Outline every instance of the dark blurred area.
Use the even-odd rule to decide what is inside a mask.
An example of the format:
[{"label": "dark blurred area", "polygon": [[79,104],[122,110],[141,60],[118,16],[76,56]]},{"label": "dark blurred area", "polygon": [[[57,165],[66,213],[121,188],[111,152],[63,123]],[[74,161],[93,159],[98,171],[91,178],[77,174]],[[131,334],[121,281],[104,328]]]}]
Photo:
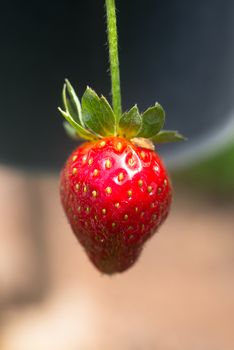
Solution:
[{"label": "dark blurred area", "polygon": [[[110,85],[108,73],[108,52],[106,43],[104,1],[84,1],[20,2],[16,1],[2,2],[0,15],[1,49],[0,65],[1,83],[1,99],[0,158],[4,163],[23,167],[57,169],[62,165],[70,149],[74,147],[65,134],[62,125],[62,119],[57,110],[57,106],[61,105],[61,91],[64,78],[69,78],[81,97],[87,84],[99,92],[109,97]],[[167,115],[166,127],[179,130],[188,136],[191,142],[216,127],[221,127],[228,119],[233,108],[234,73],[232,67],[234,59],[233,41],[234,25],[234,3],[230,1],[213,0],[207,1],[147,1],[143,5],[142,1],[124,1],[118,0],[121,74],[124,110],[137,102],[141,111],[158,101],[165,107]],[[165,155],[177,146],[165,147]]]},{"label": "dark blurred area", "polygon": [[166,129],[177,129],[188,137],[187,142],[157,147],[168,167],[174,184],[174,202],[168,219],[159,232],[147,245],[139,261],[133,268],[125,273],[111,278],[100,275],[90,263],[73,235],[60,205],[58,186],[59,181],[58,172],[75,143],[67,138],[62,126],[62,118],[56,109],[61,103],[61,92],[64,78],[69,78],[81,98],[87,84],[111,101],[104,1],[14,1],[1,3],[0,20],[0,94],[1,98],[0,155],[0,350],[155,350],[234,350],[233,326],[234,322],[234,136],[234,2],[230,0],[169,1],[149,0],[144,2],[117,0],[123,109],[127,109],[137,102],[141,111],[158,101],[166,110]]}]

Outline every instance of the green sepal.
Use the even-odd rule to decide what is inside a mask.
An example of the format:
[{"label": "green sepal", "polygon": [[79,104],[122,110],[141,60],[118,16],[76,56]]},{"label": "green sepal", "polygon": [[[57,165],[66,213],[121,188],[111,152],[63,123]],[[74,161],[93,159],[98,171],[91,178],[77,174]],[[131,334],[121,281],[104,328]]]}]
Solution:
[{"label": "green sepal", "polygon": [[116,121],[114,113],[111,107],[103,95],[100,99],[100,97],[90,88],[88,86],[82,98],[82,117],[86,127],[100,137],[101,136],[116,135]]},{"label": "green sepal", "polygon": [[76,122],[77,123],[83,127],[84,127],[84,123],[82,119],[82,115],[81,106],[79,99],[76,94],[75,91],[72,86],[68,79],[65,79],[65,83],[63,87],[63,91],[62,94],[64,106],[66,111]]},{"label": "green sepal", "polygon": [[134,105],[129,111],[124,113],[121,117],[119,123],[119,128],[118,132],[119,136],[122,136],[128,138],[132,138],[137,135],[141,127],[142,123],[142,119],[139,112],[137,105]]},{"label": "green sepal", "polygon": [[176,131],[170,130],[163,130],[161,131],[153,137],[151,139],[154,143],[161,144],[159,143],[175,142],[187,140],[184,136],[180,134]]},{"label": "green sepal", "polygon": [[139,133],[138,132],[137,137],[150,138],[151,138],[157,134],[162,128],[164,124],[165,118],[165,113],[161,105],[157,103],[156,102],[155,106],[149,108],[143,113],[142,118],[142,126]]},{"label": "green sepal", "polygon": [[76,141],[80,139],[81,139],[81,138],[76,131],[68,122],[64,121],[63,124],[63,126],[67,135],[73,140],[77,140]]},{"label": "green sepal", "polygon": [[81,104],[70,82],[66,79],[63,88],[62,96],[65,110],[58,108],[65,119],[64,126],[67,134],[73,139],[78,140],[78,139],[95,140],[102,137],[118,135],[133,140],[144,140],[148,139],[149,142],[160,143],[175,142],[187,139],[176,131],[166,130],[161,130],[164,124],[165,118],[165,113],[160,104],[156,103],[155,106],[148,108],[141,116],[136,105],[122,115],[117,126],[117,119],[110,105],[104,96],[100,97],[88,86],[82,98]]},{"label": "green sepal", "polygon": [[58,109],[63,116],[67,121],[75,130],[76,132],[81,138],[89,140],[93,140],[97,138],[96,135],[94,135],[87,130],[85,129],[81,126],[73,119],[71,115],[64,111],[59,107],[58,108]]}]

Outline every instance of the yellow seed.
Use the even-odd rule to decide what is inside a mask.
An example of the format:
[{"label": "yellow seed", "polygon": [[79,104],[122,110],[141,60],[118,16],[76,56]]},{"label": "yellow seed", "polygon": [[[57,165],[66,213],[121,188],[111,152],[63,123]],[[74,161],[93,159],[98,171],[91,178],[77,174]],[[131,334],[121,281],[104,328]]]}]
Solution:
[{"label": "yellow seed", "polygon": [[92,194],[93,197],[97,197],[97,192],[98,191],[94,190],[93,189]]},{"label": "yellow seed", "polygon": [[90,208],[88,206],[86,209],[86,210],[87,215],[90,211]]},{"label": "yellow seed", "polygon": [[142,229],[143,231],[145,229],[145,225],[143,223],[141,227]]},{"label": "yellow seed", "polygon": [[93,158],[91,158],[88,160],[88,164],[91,165],[92,165],[93,161]]},{"label": "yellow seed", "polygon": [[148,193],[151,193],[152,191],[152,186],[148,186],[147,189]]},{"label": "yellow seed", "polygon": [[85,164],[87,159],[87,155],[84,155],[82,159],[82,163]]},{"label": "yellow seed", "polygon": [[132,195],[132,190],[128,190],[127,193],[128,197],[130,198]]},{"label": "yellow seed", "polygon": [[155,166],[154,169],[155,172],[158,172],[159,171],[159,167],[157,166]]},{"label": "yellow seed", "polygon": [[100,147],[104,147],[106,144],[106,142],[105,141],[101,141],[100,143]]},{"label": "yellow seed", "polygon": [[138,210],[138,207],[135,207],[135,212],[138,212],[139,208]]},{"label": "yellow seed", "polygon": [[78,206],[77,211],[80,212],[81,212],[81,206]]},{"label": "yellow seed", "polygon": [[73,168],[72,173],[74,176],[76,174],[78,170],[76,169],[78,168]]},{"label": "yellow seed", "polygon": [[144,159],[146,155],[144,151],[141,151],[140,154],[141,158]]},{"label": "yellow seed", "polygon": [[111,187],[107,187],[105,190],[107,194],[111,194],[112,192],[112,191]]},{"label": "yellow seed", "polygon": [[120,203],[115,203],[115,207],[118,208],[120,207]]},{"label": "yellow seed", "polygon": [[124,178],[124,174],[122,171],[120,174],[119,172],[118,179],[120,181],[122,181]]},{"label": "yellow seed", "polygon": [[128,161],[128,165],[132,167],[134,166],[135,162],[136,161],[132,158],[131,157]]},{"label": "yellow seed", "polygon": [[75,189],[78,191],[80,188],[80,184],[77,183],[75,186]]},{"label": "yellow seed", "polygon": [[153,220],[156,220],[157,219],[157,215],[155,214],[153,214],[152,217]]},{"label": "yellow seed", "polygon": [[166,178],[165,180],[164,178],[164,185],[167,186],[167,182],[168,183]]},{"label": "yellow seed", "polygon": [[97,176],[99,172],[98,169],[94,169],[93,174],[93,176],[97,177],[95,176]]},{"label": "yellow seed", "polygon": [[86,185],[84,185],[83,191],[86,192],[88,191],[88,189]]},{"label": "yellow seed", "polygon": [[143,185],[143,180],[139,180],[138,183],[139,187],[142,187]]},{"label": "yellow seed", "polygon": [[145,214],[143,211],[141,214],[141,216],[142,218]]},{"label": "yellow seed", "polygon": [[113,222],[112,224],[112,228],[116,227],[116,223]]},{"label": "yellow seed", "polygon": [[160,187],[159,186],[157,191],[159,195],[162,191],[162,188]]},{"label": "yellow seed", "polygon": [[105,166],[108,170],[109,169],[112,167],[112,164],[110,160],[108,158],[105,162]]},{"label": "yellow seed", "polygon": [[116,149],[120,152],[122,149],[122,143],[120,142],[118,142],[116,146]]},{"label": "yellow seed", "polygon": [[95,214],[94,218],[97,222],[98,219],[98,216],[96,215]]},{"label": "yellow seed", "polygon": [[74,155],[72,159],[73,163],[74,162],[77,160],[78,156],[76,155]]},{"label": "yellow seed", "polygon": [[154,203],[151,203],[150,207],[153,208],[154,208],[155,204],[154,206]]},{"label": "yellow seed", "polygon": [[106,210],[104,207],[102,210],[102,214],[105,215],[107,211]]},{"label": "yellow seed", "polygon": [[128,219],[128,215],[126,213],[124,216],[124,220],[127,220]]}]

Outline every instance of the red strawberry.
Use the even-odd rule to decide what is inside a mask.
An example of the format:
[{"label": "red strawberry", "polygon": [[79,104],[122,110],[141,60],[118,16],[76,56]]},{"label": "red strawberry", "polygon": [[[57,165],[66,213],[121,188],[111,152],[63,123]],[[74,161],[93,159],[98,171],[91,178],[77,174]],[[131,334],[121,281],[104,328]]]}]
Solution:
[{"label": "red strawberry", "polygon": [[[159,157],[152,149],[152,142],[145,139],[148,137],[156,142],[175,141],[180,140],[182,136],[175,132],[165,131],[160,131],[164,121],[164,112],[159,103],[149,109],[141,116],[136,106],[122,116],[118,123],[109,104],[103,97],[99,98],[91,89],[87,89],[82,99],[82,108],[70,84],[67,80],[63,92],[63,98],[66,111],[59,110],[74,129],[73,134],[95,140],[86,143],[77,148],[70,156],[61,174],[61,197],[63,206],[74,233],[85,249],[90,259],[100,271],[109,274],[126,270],[136,261],[146,240],[151,237],[165,219],[169,211],[171,200],[171,186],[165,169]],[[106,136],[109,130],[110,136]]]},{"label": "red strawberry", "polygon": [[123,271],[132,265],[138,257],[144,243],[157,229],[164,220],[168,213],[171,200],[171,189],[166,172],[158,155],[150,150],[135,146],[130,142],[120,137],[105,138],[100,141],[87,143],[77,148],[69,158],[62,173],[61,182],[61,196],[64,209],[68,217],[74,232],[80,242],[84,247],[88,255],[99,270],[109,274]]}]

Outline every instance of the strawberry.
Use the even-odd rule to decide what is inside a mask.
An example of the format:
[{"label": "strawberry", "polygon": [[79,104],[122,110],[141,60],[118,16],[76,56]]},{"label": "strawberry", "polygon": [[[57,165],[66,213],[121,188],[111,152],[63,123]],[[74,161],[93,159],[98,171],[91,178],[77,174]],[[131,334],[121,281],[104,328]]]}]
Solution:
[{"label": "strawberry", "polygon": [[170,208],[172,194],[171,185],[165,168],[159,156],[154,150],[153,143],[161,143],[169,141],[178,141],[184,138],[175,131],[160,130],[164,124],[165,114],[163,109],[158,103],[148,109],[141,115],[136,105],[118,119],[107,101],[103,96],[99,97],[93,90],[88,87],[83,95],[81,104],[71,84],[66,80],[63,91],[64,110],[58,108],[66,120],[65,127],[68,133],[75,138],[83,138],[89,141],[75,149],[68,159],[61,174],[61,183],[60,190],[62,204],[73,231],[95,266],[103,273],[111,274],[128,269],[137,259],[145,242],[156,232],[167,216]]}]

